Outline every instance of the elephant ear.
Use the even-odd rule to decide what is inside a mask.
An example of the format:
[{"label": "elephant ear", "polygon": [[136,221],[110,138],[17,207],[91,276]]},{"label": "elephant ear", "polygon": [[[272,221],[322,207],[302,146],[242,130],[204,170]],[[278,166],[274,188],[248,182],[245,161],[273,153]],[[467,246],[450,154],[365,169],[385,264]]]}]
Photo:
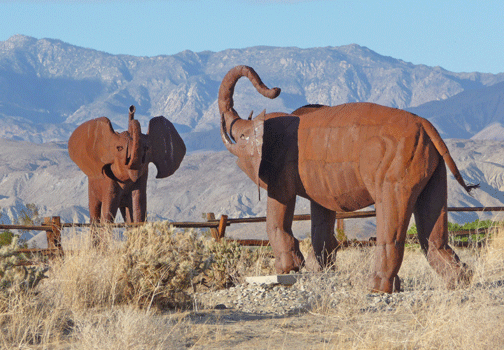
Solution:
[{"label": "elephant ear", "polygon": [[186,153],[186,148],[182,139],[171,122],[162,116],[157,116],[159,117],[152,118],[149,123],[148,136],[150,147],[150,161],[154,163],[158,172],[156,178],[165,178],[173,174],[179,167]]},{"label": "elephant ear", "polygon": [[267,119],[265,123],[262,140],[262,153],[259,170],[259,178],[267,184],[272,184],[276,182],[286,164],[298,161],[298,139],[299,117],[292,115],[285,115]]},{"label": "elephant ear", "polygon": [[119,140],[119,136],[115,132],[109,119],[105,117],[101,117],[86,122],[80,125],[72,134],[69,139],[68,148],[70,157],[85,174],[89,177],[97,177],[102,176],[102,170],[105,165],[113,163],[116,150]]}]

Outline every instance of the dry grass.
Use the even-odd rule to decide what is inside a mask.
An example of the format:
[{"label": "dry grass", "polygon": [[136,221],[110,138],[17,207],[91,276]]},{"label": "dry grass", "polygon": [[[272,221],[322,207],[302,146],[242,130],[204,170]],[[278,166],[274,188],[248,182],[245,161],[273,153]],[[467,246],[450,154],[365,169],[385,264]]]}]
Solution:
[{"label": "dry grass", "polygon": [[[391,298],[390,305],[385,301],[372,305],[368,292],[368,277],[373,257],[371,248],[342,250],[338,253],[337,264],[338,286],[333,286],[322,281],[313,283],[319,300],[310,312],[293,316],[278,317],[244,314],[234,310],[166,311],[159,309],[170,303],[162,302],[154,309],[156,299],[173,298],[183,290],[188,297],[196,282],[205,283],[214,289],[235,282],[241,282],[245,275],[270,273],[272,266],[271,255],[267,249],[241,250],[228,242],[226,249],[192,233],[178,234],[156,225],[131,233],[128,243],[119,240],[110,232],[104,236],[110,239],[98,250],[92,248],[87,234],[76,234],[64,245],[68,252],[64,259],[51,261],[48,276],[34,289],[13,294],[5,301],[0,318],[0,348],[75,349],[171,349],[185,348],[202,349],[216,348],[369,349],[485,349],[503,348],[504,336],[502,282],[504,278],[504,232],[500,231],[486,247],[478,250],[459,250],[462,259],[473,267],[475,273],[471,288],[448,292],[438,277],[434,274],[420,251],[408,248],[400,274],[405,292]],[[175,280],[183,287],[176,293],[172,291]],[[183,257],[190,262],[175,264],[175,257]],[[170,262],[173,268],[166,270]]]}]

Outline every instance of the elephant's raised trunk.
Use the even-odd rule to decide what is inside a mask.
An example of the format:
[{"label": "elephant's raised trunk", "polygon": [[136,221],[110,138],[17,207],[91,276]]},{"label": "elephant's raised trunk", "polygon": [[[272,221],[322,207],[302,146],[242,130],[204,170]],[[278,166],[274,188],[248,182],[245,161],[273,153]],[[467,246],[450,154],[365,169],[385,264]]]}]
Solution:
[{"label": "elephant's raised trunk", "polygon": [[129,115],[128,132],[132,140],[130,145],[128,145],[127,164],[128,168],[132,170],[140,170],[142,163],[141,135],[141,129],[139,121],[134,119],[135,108],[133,105],[129,107]]},{"label": "elephant's raised trunk", "polygon": [[134,105],[131,105],[129,108],[129,121],[132,121],[134,118],[134,116],[136,109]]},{"label": "elephant's raised trunk", "polygon": [[[264,85],[264,84],[253,68],[246,66],[236,66],[228,72],[223,79],[219,89],[218,103],[219,107],[219,111],[222,119],[221,124],[221,135],[227,148],[233,153],[228,146],[233,144],[227,134],[226,125],[230,127],[236,119],[241,119],[233,107],[234,103],[233,99],[234,89],[237,82],[241,77],[246,76],[252,83],[258,92],[264,96],[272,99],[277,97],[280,93],[281,89],[276,87],[271,89]],[[233,139],[232,130],[228,130],[232,140]]]}]

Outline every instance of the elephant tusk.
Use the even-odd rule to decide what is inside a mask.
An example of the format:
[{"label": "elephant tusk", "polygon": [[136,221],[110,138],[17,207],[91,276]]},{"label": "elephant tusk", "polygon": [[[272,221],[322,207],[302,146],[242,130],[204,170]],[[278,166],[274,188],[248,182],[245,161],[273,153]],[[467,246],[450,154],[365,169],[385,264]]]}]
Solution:
[{"label": "elephant tusk", "polygon": [[221,135],[222,139],[226,146],[232,146],[234,145],[227,132],[226,127],[226,122],[224,117],[224,113],[222,113],[221,116]]},{"label": "elephant tusk", "polygon": [[249,118],[248,116],[248,120],[252,120],[253,114],[253,109],[250,113]]}]

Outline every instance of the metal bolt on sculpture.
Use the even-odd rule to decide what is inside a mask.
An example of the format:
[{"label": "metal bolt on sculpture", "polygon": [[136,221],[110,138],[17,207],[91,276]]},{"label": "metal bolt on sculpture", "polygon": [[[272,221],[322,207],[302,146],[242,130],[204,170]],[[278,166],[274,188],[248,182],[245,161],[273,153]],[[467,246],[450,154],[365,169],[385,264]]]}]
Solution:
[{"label": "metal bolt on sculpture", "polygon": [[267,232],[276,260],[275,264],[278,274],[299,270],[305,260],[299,248],[299,243],[291,231],[296,195],[306,198],[311,201],[311,233],[315,262],[319,268],[333,264],[338,243],[334,235],[335,213],[341,211],[354,211],[374,204],[376,208],[377,226],[377,256],[371,284],[372,290],[389,293],[400,290],[399,270],[402,262],[407,228],[411,215],[415,216],[420,244],[430,264],[446,281],[449,287],[468,282],[472,273],[448,245],[447,216],[447,166],[467,192],[476,187],[466,185],[445,144],[432,124],[427,120],[408,112],[371,103],[350,103],[331,107],[319,105],[304,106],[290,114],[277,112],[267,114],[263,112],[252,120],[241,119],[233,107],[233,94],[236,83],[244,75],[250,80],[259,93],[269,98],[275,98],[281,93],[279,88],[268,89],[253,68],[238,65],[228,72],[220,85],[218,101],[221,118],[221,137],[228,150],[238,157],[237,164],[257,185],[267,190]]},{"label": "metal bolt on sculpture", "polygon": [[135,107],[129,106],[129,115],[128,130],[120,133],[115,132],[109,119],[105,117],[97,118],[86,122],[79,126],[71,135],[68,146],[70,157],[88,177],[89,210],[92,223],[107,222],[113,222],[119,208],[125,222],[144,222],[146,218],[147,198],[146,192],[148,173],[148,165],[151,161],[157,168],[157,178],[165,178],[173,174],[178,168],[186,152],[185,144],[171,122],[162,116],[155,117],[150,120],[147,134],[142,134],[140,124],[134,117]]}]

